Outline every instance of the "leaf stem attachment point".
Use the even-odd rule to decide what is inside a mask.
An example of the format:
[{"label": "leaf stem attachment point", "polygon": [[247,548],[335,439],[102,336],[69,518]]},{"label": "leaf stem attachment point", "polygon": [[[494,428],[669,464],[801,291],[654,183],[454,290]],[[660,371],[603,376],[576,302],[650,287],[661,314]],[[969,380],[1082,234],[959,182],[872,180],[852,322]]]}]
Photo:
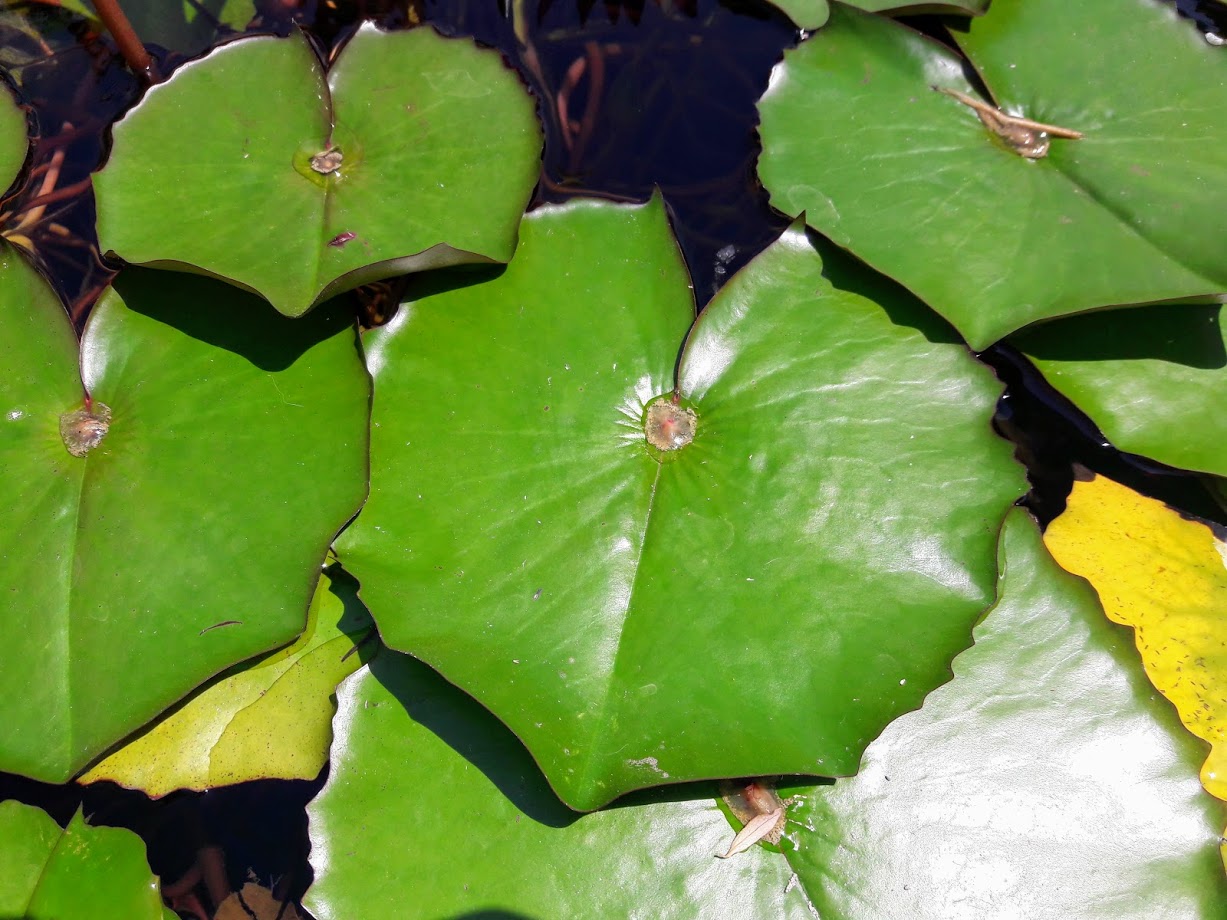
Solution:
[{"label": "leaf stem attachment point", "polygon": [[697,417],[694,411],[678,404],[675,398],[661,398],[649,405],[646,409],[644,423],[645,436],[649,444],[661,451],[673,451],[684,447],[693,440],[697,425]]},{"label": "leaf stem attachment point", "polygon": [[334,146],[312,156],[309,162],[312,170],[322,175],[328,175],[337,171],[343,165],[343,153],[338,147]]},{"label": "leaf stem attachment point", "polygon": [[67,450],[73,457],[84,457],[103,440],[108,431],[112,416],[111,408],[98,401],[90,400],[85,407],[62,415],[60,419],[60,434]]}]

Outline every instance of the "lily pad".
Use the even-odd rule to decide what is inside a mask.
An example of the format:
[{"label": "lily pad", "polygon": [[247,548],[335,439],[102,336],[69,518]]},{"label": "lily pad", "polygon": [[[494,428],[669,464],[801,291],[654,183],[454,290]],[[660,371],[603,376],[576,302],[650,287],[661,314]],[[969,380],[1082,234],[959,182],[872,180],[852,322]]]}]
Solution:
[{"label": "lily pad", "polygon": [[0,195],[7,191],[17,177],[25,161],[28,145],[26,116],[7,86],[0,84]]},{"label": "lily pad", "polygon": [[878,13],[922,14],[981,15],[989,8],[990,0],[842,0],[845,4],[868,12]]},{"label": "lily pad", "polygon": [[830,10],[828,0],[771,0],[771,5],[782,11],[800,28],[806,30],[812,30],[817,29],[824,25],[829,17]]},{"label": "lily pad", "polygon": [[428,28],[386,34],[368,23],[351,38],[328,75],[303,36],[239,39],[176,71],[114,127],[114,146],[109,164],[95,176],[100,244],[131,262],[201,270],[257,292],[286,315],[298,316],[329,295],[392,275],[455,263],[505,261],[514,253],[517,226],[538,174],[541,137],[531,97],[495,51],[478,49],[471,41],[445,38]]},{"label": "lily pad", "polygon": [[1075,482],[1066,511],[1051,523],[1044,540],[1061,566],[1087,579],[1099,594],[1109,619],[1133,628],[1143,664],[1155,687],[1172,702],[1188,730],[1211,745],[1211,753],[1200,773],[1206,790],[1227,801],[1227,616],[1227,543],[1210,523],[1188,517],[1103,476]]},{"label": "lily pad", "polygon": [[[559,804],[521,743],[484,709],[415,660],[383,649],[369,664],[339,688],[334,750],[327,784],[308,807],[314,882],[303,903],[317,920],[399,920],[405,916],[406,885],[412,888],[414,917],[667,917],[671,920],[763,917],[812,920],[811,910],[782,858],[759,847],[726,862],[715,859],[732,834],[710,788],[690,789],[689,799],[656,792],[626,805],[580,816]],[[432,812],[447,809],[445,830]],[[434,794],[446,789],[445,804]],[[389,788],[406,791],[389,797]]]},{"label": "lily pad", "polygon": [[315,779],[327,761],[331,740],[332,694],[338,683],[362,665],[367,657],[359,648],[373,637],[374,624],[358,600],[354,581],[335,565],[323,573],[309,609],[306,631],[292,645],[256,662],[238,665],[192,696],[183,705],[97,764],[77,781],[85,783],[108,780],[158,797],[183,788],[202,790],[260,778]]},{"label": "lily pad", "polygon": [[1007,917],[1124,920],[1222,918],[1227,887],[1218,847],[1227,812],[1195,782],[1201,746],[1184,733],[1169,705],[1152,692],[1125,632],[1107,621],[1087,584],[1062,572],[1044,550],[1037,529],[1021,510],[1006,522],[1001,600],[976,629],[975,645],[954,660],[955,680],[928,696],[922,709],[899,718],[869,746],[857,776],[808,791],[791,810],[788,835],[796,844],[787,857],[822,918],[872,920]]},{"label": "lily pad", "polygon": [[[304,902],[319,919],[402,916],[405,881],[417,879],[415,908],[422,916],[659,916],[683,918],[814,917],[874,920],[1001,917],[1218,918],[1227,893],[1227,883],[1216,849],[1226,812],[1195,783],[1199,747],[1180,728],[1170,708],[1152,694],[1125,635],[1107,621],[1086,584],[1064,573],[1046,553],[1034,523],[1016,509],[1003,528],[1001,598],[976,629],[976,644],[954,660],[955,680],[928,696],[922,710],[903,715],[867,748],[859,775],[830,784],[782,789],[788,815],[780,847],[755,846],[727,860],[716,860],[733,835],[705,784],[633,796],[606,810],[579,817],[558,806],[517,741],[469,699],[414,660],[384,651],[340,688],[330,780],[309,807],[315,881]],[[446,789],[459,806],[443,840],[431,830],[426,798],[387,796],[387,789]],[[563,884],[555,884],[558,865],[570,867]]]},{"label": "lily pad", "polygon": [[[786,55],[759,105],[764,149],[758,170],[774,205],[789,214],[804,213],[810,225],[911,289],[955,325],[976,350],[1034,321],[1100,307],[1206,295],[1227,289],[1227,215],[1219,191],[1227,185],[1227,131],[1220,116],[1227,94],[1227,61],[1158,1],[1082,5],[1058,0],[1001,0],[957,36],[1005,112],[1083,133],[1082,139],[1046,138],[1047,154],[1034,160],[1002,141],[955,92],[974,102],[976,90],[964,76],[965,62],[950,49],[897,23],[836,4],[828,25]],[[1173,105],[1167,74],[1182,73],[1179,105]]]},{"label": "lily pad", "polygon": [[1,720],[0,769],[60,782],[214,674],[239,661],[288,642],[301,632],[324,552],[336,532],[365,496],[369,382],[361,364],[352,319],[332,304],[304,323],[287,320],[254,297],[203,277],[132,269],[124,273],[91,314],[79,352],[65,313],[44,281],[11,252],[0,253],[0,491],[0,585]]},{"label": "lily pad", "polygon": [[13,801],[0,802],[0,917],[36,920],[164,920],[158,881],[147,864],[144,843],[136,834],[122,828],[90,827],[79,811],[63,830],[43,810]]},{"label": "lily pad", "polygon": [[1212,408],[1227,406],[1227,333],[1222,326],[1222,305],[1164,305],[1113,310],[1066,318],[1038,325],[1009,339],[1034,362],[1048,382],[1088,415],[1115,447],[1176,467],[1227,476],[1227,417]]},{"label": "lily pad", "polygon": [[[476,284],[421,291],[367,341],[374,384],[371,498],[337,544],[389,646],[418,655],[492,709],[528,746],[564,802],[592,809],[633,788],[714,776],[853,772],[865,743],[949,676],[949,660],[969,642],[971,624],[992,599],[997,527],[1024,483],[1007,444],[990,433],[989,418],[1001,388],[936,317],[905,293],[794,228],[732,279],[688,335],[673,394],[676,353],[693,315],[686,275],[658,198],[641,208],[586,202],[536,211],[525,220],[521,250],[507,269]],[[655,422],[676,450],[653,446],[644,421]]]}]

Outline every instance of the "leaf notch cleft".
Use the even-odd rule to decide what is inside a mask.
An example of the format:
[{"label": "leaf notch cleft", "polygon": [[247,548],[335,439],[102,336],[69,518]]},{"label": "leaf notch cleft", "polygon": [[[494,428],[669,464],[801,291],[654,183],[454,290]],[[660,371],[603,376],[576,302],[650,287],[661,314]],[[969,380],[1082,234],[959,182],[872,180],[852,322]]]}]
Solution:
[{"label": "leaf notch cleft", "polygon": [[103,403],[89,400],[84,407],[62,415],[60,419],[60,434],[67,450],[73,456],[82,458],[99,445],[108,432],[112,417],[111,409]]}]

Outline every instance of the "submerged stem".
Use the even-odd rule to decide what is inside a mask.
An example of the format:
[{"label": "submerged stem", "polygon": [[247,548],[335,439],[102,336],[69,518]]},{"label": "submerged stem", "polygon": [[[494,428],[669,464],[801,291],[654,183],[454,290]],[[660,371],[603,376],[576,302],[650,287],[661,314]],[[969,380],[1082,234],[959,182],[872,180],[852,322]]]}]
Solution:
[{"label": "submerged stem", "polygon": [[130,69],[151,83],[156,80],[154,62],[119,5],[118,0],[93,0],[93,4],[99,17],[112,36]]}]

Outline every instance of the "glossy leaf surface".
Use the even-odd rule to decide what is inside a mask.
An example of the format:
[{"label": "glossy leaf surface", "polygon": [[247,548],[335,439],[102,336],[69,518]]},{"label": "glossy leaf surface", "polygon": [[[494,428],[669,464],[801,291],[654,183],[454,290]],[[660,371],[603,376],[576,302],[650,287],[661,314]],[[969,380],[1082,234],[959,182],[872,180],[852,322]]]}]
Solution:
[{"label": "glossy leaf surface", "polygon": [[[356,575],[386,644],[418,655],[487,705],[523,739],[562,798],[577,809],[592,809],[633,788],[714,776],[853,772],[864,744],[948,677],[948,660],[969,641],[970,625],[993,597],[996,531],[1023,482],[1007,447],[988,428],[998,385],[926,308],[837,252],[818,253],[802,231],[792,230],[728,283],[690,334],[678,371],[682,407],[698,413],[693,443],[668,453],[649,447],[644,434],[645,406],[673,388],[675,354],[692,316],[686,277],[658,200],[638,209],[586,202],[538,211],[525,220],[521,250],[506,271],[481,283],[420,293],[367,341],[375,382],[371,500],[337,545],[345,566]],[[730,725],[742,741],[726,744]]]},{"label": "glossy leaf surface", "polygon": [[1195,782],[1200,746],[1181,729],[1168,704],[1152,692],[1126,634],[1107,622],[1086,583],[1064,574],[1045,552],[1036,527],[1021,510],[1014,512],[1005,529],[1002,598],[975,631],[976,644],[954,660],[954,681],[930,694],[921,710],[901,716],[869,746],[857,776],[811,790],[790,811],[791,863],[820,915],[831,920],[970,920],[986,917],[1099,920],[1222,918],[1227,888],[1218,847],[1227,812]]},{"label": "glossy leaf surface", "polygon": [[1180,468],[1227,475],[1227,416],[1213,408],[1227,406],[1227,333],[1222,326],[1221,305],[1159,305],[1093,313],[1045,323],[1016,335],[1010,341],[1033,361],[1048,382],[1090,417],[1115,447]]},{"label": "glossy leaf surface", "polygon": [[824,25],[829,17],[830,11],[828,0],[771,0],[771,4],[783,12],[800,28],[806,30],[814,30]]},{"label": "glossy leaf surface", "polygon": [[195,267],[261,293],[283,313],[300,316],[324,297],[379,278],[459,262],[507,261],[514,250],[517,225],[538,174],[541,138],[531,98],[495,52],[424,29],[386,34],[367,24],[354,35],[327,76],[304,38],[257,37],[233,42],[178,70],[169,81],[154,88],[115,128],[110,163],[95,176],[100,244],[131,262]]},{"label": "glossy leaf surface", "polygon": [[137,835],[123,828],[90,827],[78,811],[64,830],[43,810],[13,801],[0,802],[0,916],[24,920],[163,920],[164,916],[158,881],[147,865],[144,843]]},{"label": "glossy leaf surface", "polygon": [[[580,816],[561,805],[518,740],[481,707],[417,661],[385,650],[341,687],[329,781],[309,806],[312,863],[316,878],[303,903],[317,920],[398,920],[405,916],[406,891],[412,891],[414,917],[656,917],[666,920],[741,920],[750,916],[808,920],[812,916],[783,859],[759,847],[724,862],[715,858],[732,836],[731,826],[712,798],[672,800],[670,795],[637,796],[635,804]],[[437,791],[446,790],[447,819],[439,824]]]},{"label": "glossy leaf surface", "polygon": [[27,147],[27,124],[25,112],[19,107],[8,86],[0,86],[0,195],[7,191],[17,177],[26,157]]},{"label": "glossy leaf surface", "polygon": [[1044,539],[1061,566],[1089,580],[1098,593],[1108,616],[1114,621],[1134,628],[1142,661],[1152,682],[1175,706],[1186,728],[1213,747],[1201,771],[1203,785],[1213,794],[1227,801],[1227,541],[1206,522],[1192,519],[1104,477],[1098,475],[1089,481],[1075,481],[1066,511],[1051,523]]},{"label": "glossy leaf surface", "polygon": [[942,13],[954,15],[981,15],[989,8],[989,0],[843,0],[846,4],[868,12],[891,14],[903,14],[910,15],[924,13]]},{"label": "glossy leaf surface", "polygon": [[81,374],[96,406],[109,407],[112,422],[99,444],[83,456],[71,456],[61,435],[61,416],[83,406],[76,344],[65,313],[43,281],[10,254],[0,289],[0,418],[0,507],[4,509],[0,558],[0,653],[5,663],[0,671],[0,767],[48,781],[61,781],[211,676],[235,663],[288,642],[301,631],[326,546],[365,495],[368,386],[351,319],[333,304],[306,322],[289,321],[249,294],[198,276],[130,269],[94,308],[81,345]]},{"label": "glossy leaf surface", "polygon": [[338,683],[361,666],[366,658],[355,645],[372,638],[373,623],[357,598],[355,583],[336,567],[323,573],[310,606],[306,631],[292,645],[252,664],[238,665],[190,698],[187,702],[89,770],[79,782],[110,780],[158,798],[182,787],[201,790],[256,779],[314,779],[327,761],[333,711],[331,697]]},{"label": "glossy leaf surface", "polygon": [[[1227,101],[1227,59],[1201,40],[1191,25],[1154,0],[1085,4],[1053,0],[1003,0],[957,35],[1006,112],[1085,133],[1081,140],[1053,138],[1047,156],[1037,160],[1018,155],[986,128],[972,108],[936,89],[977,93],[962,73],[962,60],[949,49],[898,24],[836,4],[828,25],[786,55],[760,105],[764,149],[758,170],[775,206],[790,214],[804,213],[809,224],[915,292],[954,324],[976,350],[1031,322],[1097,307],[1211,294],[1227,288],[1227,215],[1220,191],[1227,186],[1227,134],[1219,115]],[[1174,105],[1164,74],[1183,74],[1179,105]]]}]

